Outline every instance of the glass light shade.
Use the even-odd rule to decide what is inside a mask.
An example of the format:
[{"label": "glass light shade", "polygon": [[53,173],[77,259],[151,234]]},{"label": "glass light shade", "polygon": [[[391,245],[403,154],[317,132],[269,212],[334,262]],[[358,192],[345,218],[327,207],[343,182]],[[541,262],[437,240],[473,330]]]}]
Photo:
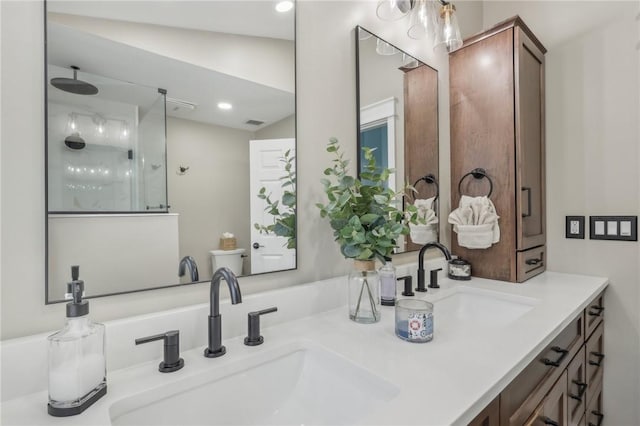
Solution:
[{"label": "glass light shade", "polygon": [[380,39],[377,39],[376,44],[376,51],[379,55],[386,56],[390,56],[395,54],[398,52],[397,49],[388,43]]},{"label": "glass light shade", "polygon": [[382,20],[389,21],[394,21],[400,19],[405,16],[411,11],[413,4],[413,0],[379,0],[377,6],[376,13],[378,17]]},{"label": "glass light shade", "polygon": [[70,113],[69,116],[67,123],[66,129],[66,133],[71,134],[77,132],[79,133],[78,122],[78,118],[76,113]]},{"label": "glass light shade", "polygon": [[415,58],[411,56],[404,53],[403,52],[402,61],[402,67],[405,68],[410,69],[417,68],[419,65],[419,61]]},{"label": "glass light shade", "polygon": [[411,39],[422,39],[428,37],[432,37],[436,29],[438,21],[437,17],[438,9],[435,0],[416,0],[414,7],[410,15],[410,22],[407,34]]},{"label": "glass light shade", "polygon": [[434,50],[441,50],[446,49],[447,52],[451,52],[461,47],[462,45],[462,40],[458,23],[457,18],[455,13],[456,9],[454,5],[449,3],[442,6],[440,10],[440,18],[434,46]]}]

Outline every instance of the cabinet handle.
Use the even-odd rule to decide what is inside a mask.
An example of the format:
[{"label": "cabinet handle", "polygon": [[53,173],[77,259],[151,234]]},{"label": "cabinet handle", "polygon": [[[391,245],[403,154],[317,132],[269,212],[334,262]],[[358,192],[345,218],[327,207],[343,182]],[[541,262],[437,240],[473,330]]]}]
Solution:
[{"label": "cabinet handle", "polygon": [[598,424],[594,424],[590,422],[589,421],[588,426],[601,426],[604,417],[603,413],[602,413],[598,411],[595,410],[591,411],[591,415],[592,414],[598,418],[597,423]]},{"label": "cabinet handle", "polygon": [[578,387],[578,391],[577,395],[574,395],[570,393],[567,395],[571,398],[580,402],[582,402],[582,397],[584,394],[587,388],[587,384],[579,381],[573,380],[572,379],[572,383],[576,384]]},{"label": "cabinet handle", "polygon": [[552,349],[551,350],[555,352],[560,354],[560,355],[556,361],[548,360],[550,359],[546,358],[541,359],[541,362],[548,366],[559,367],[562,362],[569,352],[568,350],[560,348],[561,347],[555,346],[550,348]]},{"label": "cabinet handle", "polygon": [[559,423],[553,420],[548,417],[545,417],[542,419],[544,424],[547,425],[555,426],[559,426]]},{"label": "cabinet handle", "polygon": [[529,187],[523,187],[522,186],[521,191],[526,191],[527,193],[527,213],[522,213],[522,217],[530,217],[531,215],[531,188]]},{"label": "cabinet handle", "polygon": [[602,312],[604,311],[604,307],[598,306],[591,306],[589,309],[588,315],[593,316],[601,316]]},{"label": "cabinet handle", "polygon": [[531,259],[528,259],[524,262],[528,265],[536,265],[542,262],[542,259],[540,258],[535,258]]},{"label": "cabinet handle", "polygon": [[597,352],[590,352],[590,355],[592,355],[598,358],[597,361],[588,360],[590,365],[601,366],[602,362],[602,361],[605,357],[605,355],[601,353]]}]

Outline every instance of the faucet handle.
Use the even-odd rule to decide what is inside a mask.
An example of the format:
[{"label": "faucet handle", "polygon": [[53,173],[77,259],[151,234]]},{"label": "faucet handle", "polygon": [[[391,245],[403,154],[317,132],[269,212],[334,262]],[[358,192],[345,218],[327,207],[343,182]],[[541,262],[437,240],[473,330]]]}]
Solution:
[{"label": "faucet handle", "polygon": [[404,290],[402,293],[403,296],[414,296],[415,294],[412,289],[412,276],[408,275],[397,278],[397,281],[404,281]]},{"label": "faucet handle", "polygon": [[164,340],[164,360],[159,365],[159,371],[165,373],[176,371],[180,369],[184,366],[184,360],[179,355],[179,330],[172,330],[159,334],[136,339],[135,340],[136,345],[147,343],[159,340]]},{"label": "faucet handle", "polygon": [[266,314],[278,311],[277,310],[277,307],[273,307],[258,311],[248,313],[248,336],[244,340],[244,344],[248,346],[256,346],[261,344],[264,342],[264,338],[260,334],[260,316]]},{"label": "faucet handle", "polygon": [[428,286],[430,288],[441,288],[438,284],[438,272],[443,270],[441,269],[443,268],[439,268],[430,271],[430,282]]}]

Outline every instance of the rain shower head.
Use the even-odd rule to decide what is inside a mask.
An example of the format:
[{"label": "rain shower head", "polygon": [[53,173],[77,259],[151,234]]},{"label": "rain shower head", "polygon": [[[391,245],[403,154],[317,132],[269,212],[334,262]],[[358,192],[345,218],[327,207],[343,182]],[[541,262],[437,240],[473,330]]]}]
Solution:
[{"label": "rain shower head", "polygon": [[73,134],[66,137],[64,142],[67,147],[74,150],[80,150],[84,148],[85,148],[86,144],[84,139],[78,134],[80,133],[73,133]]},{"label": "rain shower head", "polygon": [[69,67],[73,70],[73,78],[66,78],[60,77],[51,79],[51,84],[55,87],[66,92],[81,95],[94,95],[98,93],[98,88],[90,83],[77,79],[77,72],[79,69],[79,67],[73,65]]}]

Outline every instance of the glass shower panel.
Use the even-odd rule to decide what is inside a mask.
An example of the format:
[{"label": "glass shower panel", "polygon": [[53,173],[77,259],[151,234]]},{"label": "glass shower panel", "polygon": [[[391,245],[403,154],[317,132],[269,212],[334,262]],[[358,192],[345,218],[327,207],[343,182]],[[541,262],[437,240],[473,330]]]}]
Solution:
[{"label": "glass shower panel", "polygon": [[[149,192],[153,194],[156,205],[163,204],[166,212],[166,163],[163,156],[166,149],[164,103],[164,95],[155,89],[83,72],[82,78],[98,88],[97,95],[80,95],[49,85],[47,109],[48,126],[47,143],[48,167],[48,209],[51,213],[147,212],[144,193]],[[163,170],[155,170],[154,176],[163,176],[161,184],[145,175],[144,152],[162,153],[162,161],[157,161],[153,155],[153,164]],[[68,76],[68,69],[49,64],[49,77]],[[145,188],[146,181],[150,180],[153,190]]]},{"label": "glass shower panel", "polygon": [[166,123],[165,96],[162,93],[140,120],[139,127],[139,154],[136,164],[140,178],[136,190],[136,202],[138,208],[151,212],[166,212],[168,208],[167,203],[166,144]]}]

